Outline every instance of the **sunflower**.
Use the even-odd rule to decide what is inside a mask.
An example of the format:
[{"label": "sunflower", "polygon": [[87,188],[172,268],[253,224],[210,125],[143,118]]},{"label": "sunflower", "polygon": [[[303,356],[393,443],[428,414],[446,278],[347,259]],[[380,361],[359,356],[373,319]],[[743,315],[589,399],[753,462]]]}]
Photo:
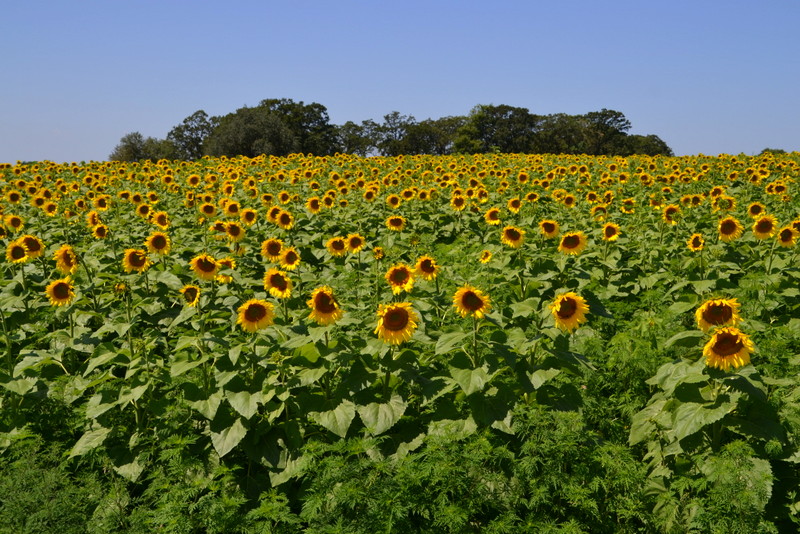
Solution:
[{"label": "sunflower", "polygon": [[698,233],[694,233],[687,241],[687,246],[692,252],[696,252],[701,251],[704,247],[705,242],[703,236]]},{"label": "sunflower", "polygon": [[571,232],[563,235],[558,248],[559,251],[569,255],[575,255],[580,254],[587,244],[587,237],[583,232],[579,231],[577,232]]},{"label": "sunflower", "polygon": [[100,224],[93,226],[91,230],[92,234],[95,239],[105,239],[109,234],[109,229],[107,225],[103,224]]},{"label": "sunflower", "polygon": [[736,298],[730,299],[712,299],[705,302],[696,310],[695,315],[696,321],[698,326],[701,330],[706,331],[714,327],[728,325],[732,326],[738,323],[742,319],[738,313],[740,305]]},{"label": "sunflower", "polygon": [[737,219],[733,217],[727,217],[719,221],[718,229],[719,238],[723,241],[729,242],[742,236],[743,227]]},{"label": "sunflower", "polygon": [[359,234],[349,234],[346,239],[347,244],[348,252],[353,253],[357,253],[361,251],[365,245],[365,241],[364,237]]},{"label": "sunflower", "polygon": [[241,241],[244,237],[245,231],[241,224],[237,222],[233,221],[225,222],[225,232],[231,242],[237,242]]},{"label": "sunflower", "polygon": [[308,307],[312,310],[308,317],[324,327],[339,320],[343,316],[343,311],[333,293],[333,290],[327,286],[323,286],[316,289],[312,292],[311,297],[307,302]]},{"label": "sunflower", "polygon": [[394,194],[387,196],[386,202],[389,207],[393,209],[396,209],[401,205],[402,201],[401,197],[395,194]]},{"label": "sunflower", "polygon": [[295,247],[288,247],[283,249],[280,258],[280,263],[283,268],[288,270],[292,270],[296,269],[299,264],[301,260],[300,256]]},{"label": "sunflower", "polygon": [[386,221],[386,225],[389,230],[400,232],[405,228],[407,222],[405,217],[397,215],[387,217]]},{"label": "sunflower", "polygon": [[662,219],[667,223],[671,225],[676,225],[677,223],[674,217],[680,213],[680,206],[673,204],[665,206],[662,212]]},{"label": "sunflower", "polygon": [[787,226],[778,231],[777,236],[778,242],[781,247],[788,248],[794,246],[798,237],[799,233],[795,230],[793,226]]},{"label": "sunflower", "polygon": [[376,246],[373,250],[373,255],[374,259],[379,261],[383,259],[385,255],[384,249],[380,246]]},{"label": "sunflower", "polygon": [[283,241],[275,238],[271,238],[262,242],[261,251],[261,255],[271,262],[276,262],[280,261],[280,257],[283,249]]},{"label": "sunflower", "polygon": [[70,303],[75,298],[74,288],[69,277],[66,278],[55,280],[48,284],[45,290],[45,292],[53,306],[62,306]]},{"label": "sunflower", "polygon": [[374,332],[380,339],[387,343],[397,345],[410,339],[417,326],[418,317],[412,309],[410,303],[404,302],[385,305],[381,304],[377,313],[379,318],[377,326]]},{"label": "sunflower", "polygon": [[22,242],[26,247],[28,256],[33,259],[38,257],[42,255],[44,251],[44,245],[42,241],[37,237],[30,234],[26,234],[18,238],[18,241]]},{"label": "sunflower", "polygon": [[292,228],[294,224],[294,218],[292,214],[288,211],[282,210],[275,218],[276,223],[281,229],[288,230]]},{"label": "sunflower", "polygon": [[436,278],[439,271],[439,267],[434,259],[428,255],[424,255],[416,261],[414,272],[427,281],[433,280]]},{"label": "sunflower", "polygon": [[543,235],[547,238],[553,238],[557,236],[559,232],[559,225],[556,221],[552,220],[544,220],[539,223],[540,230]]},{"label": "sunflower", "polygon": [[506,226],[502,231],[501,242],[513,248],[517,248],[521,247],[524,237],[525,231],[519,228],[512,226]]},{"label": "sunflower", "polygon": [[621,233],[619,225],[609,222],[602,227],[602,237],[604,241],[616,241],[619,237]]},{"label": "sunflower", "polygon": [[572,332],[582,323],[586,321],[586,314],[589,308],[584,299],[571,291],[557,297],[550,306],[551,312],[559,329]]},{"label": "sunflower", "polygon": [[145,219],[149,217],[152,211],[150,206],[147,204],[141,204],[136,207],[136,214],[140,217]]},{"label": "sunflower", "polygon": [[314,196],[307,199],[306,204],[306,209],[312,214],[317,214],[321,211],[322,207],[321,201],[320,201],[319,197]]},{"label": "sunflower", "polygon": [[765,213],[766,209],[763,203],[757,202],[752,202],[748,207],[747,213],[751,218],[755,219],[759,217]]},{"label": "sunflower", "polygon": [[151,222],[162,230],[166,230],[170,226],[170,222],[168,213],[164,211],[159,211],[152,214]]},{"label": "sunflower", "polygon": [[484,317],[491,307],[489,297],[484,294],[481,290],[475,288],[468,284],[458,289],[454,295],[453,300],[453,304],[457,311],[464,317],[471,315],[479,320]]},{"label": "sunflower", "polygon": [[492,259],[492,255],[491,251],[487,250],[483,250],[479,258],[479,262],[483,264],[487,263]]},{"label": "sunflower", "polygon": [[333,256],[344,256],[347,252],[347,244],[344,238],[340,237],[333,237],[326,242],[326,246],[329,252]]},{"label": "sunflower", "polygon": [[171,246],[171,241],[168,235],[162,232],[154,232],[146,239],[145,244],[149,252],[164,255],[170,252]]},{"label": "sunflower", "polygon": [[147,256],[147,253],[141,249],[126,249],[123,257],[122,264],[125,271],[130,272],[135,271],[141,273],[148,269],[152,263]]},{"label": "sunflower", "polygon": [[272,268],[264,274],[264,289],[268,291],[274,298],[288,298],[291,294],[292,284],[291,280],[287,277],[286,272],[273,268]]},{"label": "sunflower", "polygon": [[208,217],[212,217],[216,215],[217,209],[213,204],[209,203],[204,203],[199,206],[199,210],[204,216]]},{"label": "sunflower", "polygon": [[218,262],[210,255],[203,253],[190,260],[190,267],[199,278],[205,280],[213,280],[218,273],[220,266]]},{"label": "sunflower", "polygon": [[238,308],[238,313],[237,322],[246,332],[255,332],[271,325],[274,320],[274,308],[272,304],[266,301],[258,299],[250,299]]},{"label": "sunflower", "polygon": [[457,211],[461,211],[465,209],[466,205],[466,199],[461,196],[453,196],[451,199],[450,204],[453,210]]},{"label": "sunflower", "polygon": [[200,293],[201,293],[200,287],[192,284],[188,284],[183,287],[180,292],[184,300],[185,304],[191,307],[196,307],[199,302]]},{"label": "sunflower", "polygon": [[766,215],[757,219],[752,228],[754,235],[761,240],[770,238],[776,233],[777,221],[775,217],[770,215]]},{"label": "sunflower", "polygon": [[484,218],[486,223],[493,226],[496,226],[500,224],[500,208],[494,207],[486,211]]},{"label": "sunflower", "polygon": [[727,372],[732,367],[735,369],[747,365],[750,361],[750,353],[754,350],[754,346],[748,335],[743,333],[735,327],[724,327],[715,331],[712,337],[705,345],[703,350],[703,354],[706,358],[706,364],[710,367],[717,368]]},{"label": "sunflower", "polygon": [[76,254],[71,246],[67,244],[63,244],[54,254],[54,258],[57,270],[64,274],[74,274],[78,268],[78,259]]},{"label": "sunflower", "polygon": [[507,207],[511,212],[516,214],[520,211],[522,204],[520,199],[515,197],[516,198],[511,198],[507,203]]},{"label": "sunflower", "polygon": [[401,263],[393,266],[386,273],[385,278],[391,287],[393,294],[398,294],[403,291],[410,292],[414,283],[413,271],[406,265]]},{"label": "sunflower", "polygon": [[23,218],[17,215],[9,214],[4,217],[3,219],[5,226],[15,232],[21,231],[25,224]]},{"label": "sunflower", "polygon": [[31,258],[28,254],[27,248],[24,243],[18,240],[15,240],[8,244],[6,251],[6,259],[11,263],[21,264],[26,262]]},{"label": "sunflower", "polygon": [[247,208],[241,211],[240,218],[241,222],[247,226],[251,226],[257,221],[258,217],[257,211],[251,208]]}]

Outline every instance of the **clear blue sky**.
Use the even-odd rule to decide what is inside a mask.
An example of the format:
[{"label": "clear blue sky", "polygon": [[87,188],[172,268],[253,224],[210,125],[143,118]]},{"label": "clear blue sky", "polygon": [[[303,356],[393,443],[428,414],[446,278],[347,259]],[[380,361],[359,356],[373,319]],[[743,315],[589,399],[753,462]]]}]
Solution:
[{"label": "clear blue sky", "polygon": [[332,123],[376,119],[394,110],[422,119],[467,114],[476,104],[505,104],[524,107],[537,114],[560,113],[578,114],[608,108],[623,112],[634,125],[630,133],[657,134],[679,154],[756,153],[766,147],[800,151],[800,2],[795,0],[727,1],[570,0],[528,1],[270,1],[70,0],[56,1],[22,0],[4,3],[0,25],[0,162],[49,159],[55,161],[105,160],[123,135],[133,131],[159,138],[198,109],[219,116],[267,98],[287,98],[326,105]]}]

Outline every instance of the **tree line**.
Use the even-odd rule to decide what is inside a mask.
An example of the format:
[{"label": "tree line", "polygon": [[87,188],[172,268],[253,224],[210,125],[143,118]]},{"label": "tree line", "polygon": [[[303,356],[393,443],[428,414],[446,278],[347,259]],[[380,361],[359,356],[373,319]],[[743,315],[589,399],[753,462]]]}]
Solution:
[{"label": "tree line", "polygon": [[145,138],[139,131],[125,134],[108,158],[114,161],[128,161],[168,159],[196,160],[204,156],[257,156],[262,154],[284,156],[293,153],[310,153],[316,155],[347,153],[363,156],[413,154],[447,155],[457,153],[542,153],[626,156],[634,154],[674,155],[669,146],[657,136],[629,134],[631,123],[622,112],[604,109],[580,115],[558,114],[542,115],[531,113],[527,108],[504,105],[477,105],[466,116],[453,116],[417,121],[413,116],[394,111],[384,116],[380,123],[370,119],[357,123],[349,121],[341,125],[331,124],[326,107],[318,103],[307,104],[289,99],[264,99],[257,106],[241,108],[224,116],[211,116],[199,109],[170,130],[165,139]]}]

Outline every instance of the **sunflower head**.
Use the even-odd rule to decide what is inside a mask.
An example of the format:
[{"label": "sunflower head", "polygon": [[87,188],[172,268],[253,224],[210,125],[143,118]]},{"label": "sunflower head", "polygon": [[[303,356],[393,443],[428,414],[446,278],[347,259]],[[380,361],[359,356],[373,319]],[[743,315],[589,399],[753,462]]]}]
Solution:
[{"label": "sunflower head", "polygon": [[292,228],[294,224],[294,219],[293,215],[289,212],[282,209],[279,214],[275,217],[275,221],[278,226],[284,230],[288,230]]},{"label": "sunflower head", "polygon": [[777,226],[777,221],[774,216],[766,215],[758,218],[754,223],[752,229],[755,236],[759,239],[767,239],[771,237],[775,234]]},{"label": "sunflower head", "polygon": [[78,259],[76,254],[71,246],[67,244],[63,244],[54,254],[54,259],[56,262],[56,268],[64,274],[74,274],[78,268]]},{"label": "sunflower head", "polygon": [[364,247],[365,241],[364,237],[359,234],[349,234],[346,239],[348,252],[353,253],[357,253],[361,251]]},{"label": "sunflower head", "polygon": [[123,256],[122,264],[125,271],[130,272],[135,271],[141,273],[147,270],[152,264],[144,250],[140,249],[126,249]]},{"label": "sunflower head", "polygon": [[579,231],[580,232],[571,232],[563,235],[558,249],[561,252],[570,255],[577,255],[581,253],[586,246],[587,242],[587,238],[585,234]]},{"label": "sunflower head", "polygon": [[795,230],[793,226],[786,226],[778,231],[777,236],[778,242],[781,247],[788,248],[794,246],[799,234],[797,230]]},{"label": "sunflower head", "polygon": [[620,234],[620,226],[614,223],[608,222],[602,228],[602,235],[604,241],[615,241],[619,238]]},{"label": "sunflower head", "polygon": [[434,258],[426,255],[419,258],[416,263],[414,272],[426,281],[434,280],[436,278],[439,271],[439,267]]},{"label": "sunflower head", "polygon": [[552,220],[544,220],[539,223],[540,230],[543,235],[547,238],[552,238],[558,235],[559,231],[559,225],[556,221]]},{"label": "sunflower head", "polygon": [[61,279],[55,280],[47,285],[45,292],[53,306],[60,306],[68,304],[74,299],[75,295],[73,286],[69,277]]},{"label": "sunflower head", "polygon": [[15,240],[8,244],[6,251],[6,259],[11,263],[21,264],[26,262],[31,258],[28,254],[27,248],[24,243],[18,240]]},{"label": "sunflower head", "polygon": [[738,313],[740,305],[736,298],[730,299],[712,299],[705,302],[696,310],[695,315],[696,321],[698,326],[701,330],[706,331],[714,327],[723,326],[732,326],[738,323],[742,319]]},{"label": "sunflower head", "polygon": [[524,239],[525,231],[519,228],[512,226],[507,226],[502,229],[501,242],[506,245],[513,248],[520,248]]},{"label": "sunflower head", "polygon": [[689,249],[693,252],[697,252],[703,249],[705,241],[702,235],[698,233],[694,233],[687,241],[687,245]]},{"label": "sunflower head", "polygon": [[729,242],[742,236],[743,227],[737,219],[733,217],[727,217],[720,220],[718,224],[718,232],[720,240],[727,242]]},{"label": "sunflower head", "polygon": [[398,215],[394,215],[387,218],[386,225],[389,230],[400,232],[405,228],[406,224],[406,218]]},{"label": "sunflower head", "polygon": [[258,299],[250,299],[238,308],[237,324],[243,329],[248,332],[255,332],[271,325],[274,321],[274,308],[272,304],[266,301]]},{"label": "sunflower head", "polygon": [[581,324],[586,321],[586,314],[589,310],[587,303],[582,297],[573,292],[568,292],[557,297],[550,306],[551,312],[559,329],[570,332],[576,329]]},{"label": "sunflower head", "polygon": [[747,335],[743,333],[735,327],[724,327],[716,330],[711,338],[704,347],[703,354],[706,359],[706,364],[710,367],[717,368],[727,372],[732,368],[736,369],[744,366],[750,363],[750,354],[754,349],[753,343]]},{"label": "sunflower head", "polygon": [[393,266],[386,273],[385,278],[391,287],[393,294],[398,294],[403,291],[410,292],[414,283],[414,278],[412,270],[406,265],[401,263]]},{"label": "sunflower head", "polygon": [[104,224],[98,224],[93,226],[91,230],[92,234],[95,239],[105,239],[109,234],[109,228]]},{"label": "sunflower head", "polygon": [[28,234],[18,237],[18,241],[22,242],[25,246],[27,250],[27,253],[30,258],[36,258],[42,255],[44,251],[44,245],[42,241],[38,237]]},{"label": "sunflower head", "polygon": [[243,226],[239,223],[234,221],[230,221],[225,223],[224,228],[226,234],[229,241],[234,242],[238,242],[242,240],[245,235],[245,230]]},{"label": "sunflower head", "polygon": [[418,326],[418,318],[415,312],[411,308],[411,304],[404,301],[403,303],[381,304],[377,313],[378,317],[378,323],[374,333],[382,340],[387,343],[396,345],[409,340]]},{"label": "sunflower head", "polygon": [[490,298],[481,291],[467,284],[458,289],[454,295],[453,300],[454,307],[463,318],[469,315],[479,319],[484,317],[487,312],[491,309]]},{"label": "sunflower head", "polygon": [[280,258],[280,265],[285,269],[290,270],[294,270],[299,266],[301,259],[299,254],[295,247],[285,247],[282,252]]},{"label": "sunflower head", "polygon": [[203,253],[190,260],[190,266],[192,270],[200,279],[207,280],[213,280],[218,273],[220,266],[218,262],[210,255]]},{"label": "sunflower head", "polygon": [[262,256],[272,262],[276,262],[280,261],[280,257],[283,249],[283,241],[275,238],[271,238],[262,242],[261,251]]},{"label": "sunflower head", "polygon": [[191,307],[196,307],[199,301],[200,294],[201,292],[200,287],[192,284],[188,284],[183,287],[180,291],[181,295],[184,300],[185,304]]},{"label": "sunflower head", "polygon": [[333,237],[326,242],[326,247],[331,255],[336,257],[343,256],[347,253],[347,243],[344,238],[340,237]]},{"label": "sunflower head", "polygon": [[330,287],[323,286],[316,289],[312,292],[311,297],[306,303],[311,310],[309,318],[322,326],[326,326],[334,323],[342,317],[343,312]]},{"label": "sunflower head", "polygon": [[264,273],[264,287],[274,298],[287,298],[291,295],[292,283],[284,271],[273,268]]},{"label": "sunflower head", "polygon": [[483,264],[489,263],[488,262],[492,259],[492,255],[491,251],[487,250],[483,250],[479,258],[479,262]]},{"label": "sunflower head", "polygon": [[379,261],[383,259],[385,255],[384,249],[379,246],[377,246],[373,248],[373,255],[374,259]]},{"label": "sunflower head", "polygon": [[486,223],[493,226],[497,226],[501,223],[500,216],[500,212],[499,208],[493,207],[486,211],[484,218]]},{"label": "sunflower head", "polygon": [[149,252],[157,254],[164,255],[168,253],[171,247],[171,241],[168,235],[162,232],[154,232],[146,239],[145,244]]}]

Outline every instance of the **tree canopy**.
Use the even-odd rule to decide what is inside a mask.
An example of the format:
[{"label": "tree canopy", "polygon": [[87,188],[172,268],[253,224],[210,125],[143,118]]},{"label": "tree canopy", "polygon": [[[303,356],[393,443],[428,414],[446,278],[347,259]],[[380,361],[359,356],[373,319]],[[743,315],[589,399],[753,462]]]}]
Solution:
[{"label": "tree canopy", "polygon": [[669,146],[656,135],[629,134],[632,125],[622,112],[605,108],[580,115],[558,114],[538,115],[523,107],[487,104],[477,105],[466,116],[452,116],[418,121],[412,116],[393,111],[385,115],[380,123],[370,119],[357,123],[349,121],[341,125],[331,124],[326,107],[316,102],[308,104],[284,98],[263,100],[255,107],[246,106],[226,115],[209,117],[203,110],[196,111],[170,130],[165,139],[145,138],[138,132],[125,134],[108,159],[129,161],[160,158],[194,160],[205,156],[257,156],[262,154],[284,156],[293,153],[328,155],[338,152],[367,156],[371,155],[394,156],[405,154],[423,154],[444,155],[455,153],[554,153],[595,155],[674,154]]}]

